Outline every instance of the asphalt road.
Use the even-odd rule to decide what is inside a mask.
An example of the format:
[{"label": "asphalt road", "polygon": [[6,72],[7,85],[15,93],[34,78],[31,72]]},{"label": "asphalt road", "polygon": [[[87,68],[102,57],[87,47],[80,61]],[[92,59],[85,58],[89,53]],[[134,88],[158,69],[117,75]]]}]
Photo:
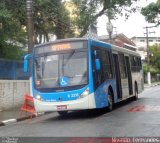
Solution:
[{"label": "asphalt road", "polygon": [[67,115],[62,117],[55,113],[48,114],[31,120],[27,120],[6,126],[0,127],[0,136],[4,136],[29,137],[154,137],[160,137],[160,86],[151,87],[146,89],[139,95],[139,99],[136,101],[131,101],[125,102],[113,111],[111,112],[106,112],[101,110],[87,111],[71,112]]}]

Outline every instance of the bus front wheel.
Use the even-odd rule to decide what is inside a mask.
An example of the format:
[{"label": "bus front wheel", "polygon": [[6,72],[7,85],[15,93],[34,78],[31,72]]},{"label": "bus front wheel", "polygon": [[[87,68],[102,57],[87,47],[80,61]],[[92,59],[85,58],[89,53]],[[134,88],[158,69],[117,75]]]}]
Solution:
[{"label": "bus front wheel", "polygon": [[108,96],[108,110],[111,111],[113,110],[114,105],[114,101],[113,96],[111,91],[109,89]]},{"label": "bus front wheel", "polygon": [[134,99],[137,100],[138,98],[138,87],[136,82],[135,85],[135,94]]},{"label": "bus front wheel", "polygon": [[68,111],[58,111],[58,114],[62,116],[65,115],[67,115]]}]

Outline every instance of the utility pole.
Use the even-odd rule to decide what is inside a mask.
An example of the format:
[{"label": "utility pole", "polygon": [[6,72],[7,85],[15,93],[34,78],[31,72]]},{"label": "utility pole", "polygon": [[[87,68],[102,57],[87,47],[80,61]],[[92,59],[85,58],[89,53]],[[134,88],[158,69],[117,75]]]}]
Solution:
[{"label": "utility pole", "polygon": [[149,85],[151,84],[151,80],[150,67],[149,68],[150,62],[150,53],[149,44],[149,40],[148,33],[151,33],[149,32],[148,31],[149,28],[158,27],[156,26],[147,26],[143,28],[147,29],[146,30],[146,34],[145,32],[146,36],[146,42],[147,56],[147,61],[148,67],[147,72],[148,70],[147,75],[147,81]]},{"label": "utility pole", "polygon": [[111,22],[112,12],[111,6],[112,2],[112,0],[110,0],[109,5],[108,11],[107,12],[108,18],[107,27],[107,31],[109,35],[109,40],[112,45],[112,38],[113,26]]},{"label": "utility pole", "polygon": [[[30,55],[33,51],[34,41],[34,34],[33,30],[34,32],[33,23],[33,18],[32,14],[33,16],[32,11],[33,11],[32,7],[33,9],[33,4],[32,0],[26,0],[26,4],[27,18],[27,27],[28,41],[28,52]],[[30,58],[29,61],[29,71],[30,79],[29,77],[30,83],[30,88],[31,89],[32,79],[31,75],[32,63]],[[31,95],[32,95],[31,91],[30,89],[30,96]]]},{"label": "utility pole", "polygon": [[0,29],[2,29],[3,25],[2,27],[2,23],[0,23]]},{"label": "utility pole", "polygon": [[26,0],[26,4],[27,18],[27,26],[28,40],[28,52],[29,54],[32,53],[34,44],[34,33],[33,30],[34,32],[33,23],[33,15],[32,17],[33,13],[32,15],[33,7],[33,1],[31,0]]}]

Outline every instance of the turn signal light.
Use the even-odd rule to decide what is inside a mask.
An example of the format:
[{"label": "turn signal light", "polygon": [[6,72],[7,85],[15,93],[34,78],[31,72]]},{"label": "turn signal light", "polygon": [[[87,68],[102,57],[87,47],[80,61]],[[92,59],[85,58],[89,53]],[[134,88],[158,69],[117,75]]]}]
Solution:
[{"label": "turn signal light", "polygon": [[89,95],[89,88],[87,88],[80,96],[80,98],[83,98]]}]

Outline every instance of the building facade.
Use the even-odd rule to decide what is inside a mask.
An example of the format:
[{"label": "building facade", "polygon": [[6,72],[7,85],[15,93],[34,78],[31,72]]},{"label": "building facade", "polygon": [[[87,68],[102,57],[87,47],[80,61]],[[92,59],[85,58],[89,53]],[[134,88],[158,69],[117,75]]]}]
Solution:
[{"label": "building facade", "polygon": [[137,51],[137,49],[136,45],[131,39],[124,35],[124,34],[121,33],[119,34],[112,35],[112,37],[110,40],[108,35],[98,36],[98,40],[100,40],[108,43],[112,43],[114,45],[124,48],[129,49],[135,51]]},{"label": "building facade", "polygon": [[[138,50],[141,55],[142,60],[145,60],[147,56],[147,42],[146,37],[132,37],[131,40],[135,43],[138,48]],[[160,37],[148,37],[148,42],[150,47],[151,46],[156,44],[160,44]]]}]

